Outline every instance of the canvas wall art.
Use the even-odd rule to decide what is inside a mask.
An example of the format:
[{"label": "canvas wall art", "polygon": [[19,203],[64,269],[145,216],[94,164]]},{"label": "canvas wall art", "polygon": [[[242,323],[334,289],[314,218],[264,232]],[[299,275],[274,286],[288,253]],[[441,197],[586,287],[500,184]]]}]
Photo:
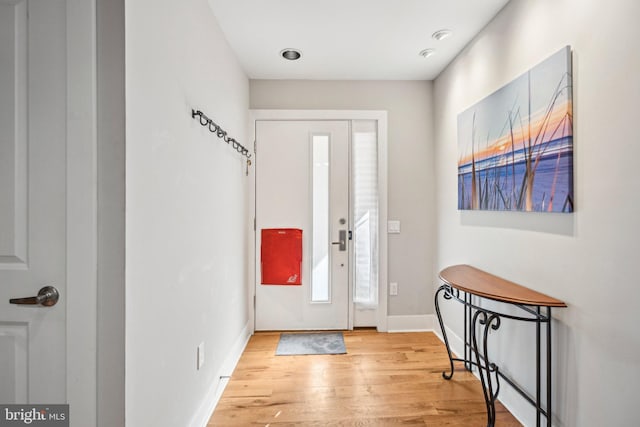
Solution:
[{"label": "canvas wall art", "polygon": [[504,210],[550,212],[572,212],[574,208],[573,181],[572,71],[571,66],[571,48],[567,46],[541,63],[463,112],[458,115],[458,208],[464,210]]}]

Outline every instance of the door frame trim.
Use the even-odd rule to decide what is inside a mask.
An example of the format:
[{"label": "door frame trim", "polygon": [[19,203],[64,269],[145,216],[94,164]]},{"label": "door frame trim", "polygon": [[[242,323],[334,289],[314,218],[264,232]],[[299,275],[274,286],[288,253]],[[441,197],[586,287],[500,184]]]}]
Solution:
[{"label": "door frame trim", "polygon": [[[354,120],[376,120],[378,124],[378,171],[379,193],[379,285],[378,291],[379,301],[377,313],[377,331],[386,333],[388,329],[388,308],[387,297],[388,265],[387,232],[386,228],[388,215],[388,140],[387,111],[383,110],[306,110],[250,109],[250,134],[254,142],[254,151],[256,138],[256,121],[290,121],[303,120],[307,121]],[[253,333],[255,326],[255,308],[256,258],[255,219],[256,215],[255,196],[255,168],[251,168],[249,180],[249,194],[247,224],[254,229],[254,234],[247,243],[248,251],[247,258],[254,261],[248,268],[249,294],[249,322]],[[353,310],[349,309],[349,328],[353,329]],[[353,294],[349,291],[349,305],[353,306]]]},{"label": "door frame trim", "polygon": [[67,0],[67,108],[67,181],[66,188],[67,202],[66,234],[67,242],[67,289],[65,294],[67,315],[66,331],[67,373],[66,378],[67,398],[75,425],[97,425],[97,266],[98,262],[97,239],[97,81],[96,42],[97,31],[96,14],[96,0]]}]

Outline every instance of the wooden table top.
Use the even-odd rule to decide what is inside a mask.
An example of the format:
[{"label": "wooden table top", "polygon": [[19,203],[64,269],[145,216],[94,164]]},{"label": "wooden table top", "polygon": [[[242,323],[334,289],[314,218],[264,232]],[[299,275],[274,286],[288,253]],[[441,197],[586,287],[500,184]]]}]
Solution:
[{"label": "wooden table top", "polygon": [[445,268],[441,271],[439,276],[444,282],[461,291],[503,302],[535,306],[554,307],[568,307],[564,302],[551,297],[510,281],[498,277],[484,271],[468,265],[456,265]]}]

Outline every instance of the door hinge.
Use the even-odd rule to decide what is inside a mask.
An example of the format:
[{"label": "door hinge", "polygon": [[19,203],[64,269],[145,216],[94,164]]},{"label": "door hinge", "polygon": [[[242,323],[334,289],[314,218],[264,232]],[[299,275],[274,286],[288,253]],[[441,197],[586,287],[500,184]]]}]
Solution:
[{"label": "door hinge", "polygon": [[256,296],[254,293],[253,300],[253,306],[255,312],[256,304]]},{"label": "door hinge", "polygon": [[255,232],[256,230],[256,218],[254,217],[253,224],[253,228]]},{"label": "door hinge", "polygon": [[254,155],[257,151],[257,142],[258,141],[254,140]]}]

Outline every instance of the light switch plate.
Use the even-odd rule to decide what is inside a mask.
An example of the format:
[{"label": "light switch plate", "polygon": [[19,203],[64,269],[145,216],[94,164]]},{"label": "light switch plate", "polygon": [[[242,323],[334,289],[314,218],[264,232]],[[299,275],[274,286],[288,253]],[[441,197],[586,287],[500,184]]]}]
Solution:
[{"label": "light switch plate", "polygon": [[398,295],[398,283],[396,282],[390,282],[389,285],[389,294],[392,296],[394,296]]},{"label": "light switch plate", "polygon": [[389,234],[399,234],[400,232],[400,221],[398,220],[389,220],[387,229]]}]

